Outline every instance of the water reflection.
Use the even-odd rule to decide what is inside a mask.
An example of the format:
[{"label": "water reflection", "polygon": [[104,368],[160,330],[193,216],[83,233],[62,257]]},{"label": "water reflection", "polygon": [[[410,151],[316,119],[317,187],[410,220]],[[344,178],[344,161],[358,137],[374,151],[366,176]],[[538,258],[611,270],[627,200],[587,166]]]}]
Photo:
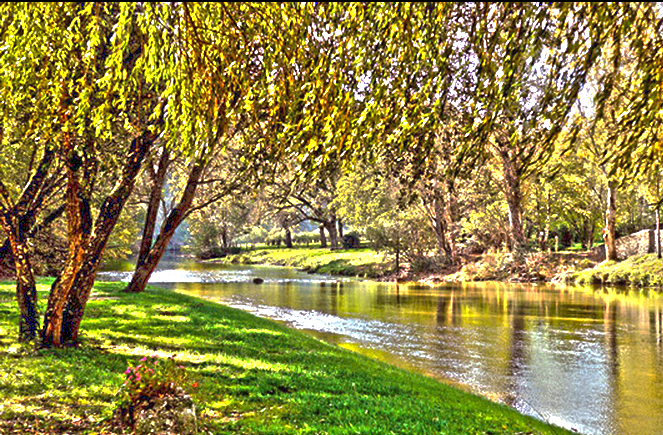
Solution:
[{"label": "water reflection", "polygon": [[[586,434],[613,434],[646,435],[663,433],[663,358],[663,300],[657,292],[604,290],[586,288],[482,283],[432,288],[414,285],[372,283],[309,275],[287,269],[246,267],[204,266],[192,264],[183,271],[167,266],[168,273],[158,279],[168,279],[175,290],[215,300],[313,332],[324,339],[366,354],[430,374],[514,407],[520,411]],[[250,283],[255,275],[266,280],[261,286]],[[108,279],[124,278],[122,274],[109,274]]]}]

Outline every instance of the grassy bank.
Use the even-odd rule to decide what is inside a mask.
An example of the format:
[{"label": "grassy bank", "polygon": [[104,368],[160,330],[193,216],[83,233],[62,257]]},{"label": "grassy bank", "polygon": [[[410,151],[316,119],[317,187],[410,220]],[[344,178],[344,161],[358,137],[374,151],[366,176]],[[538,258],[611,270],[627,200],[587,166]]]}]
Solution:
[{"label": "grassy bank", "polygon": [[587,253],[570,252],[548,253],[534,252],[528,253],[518,261],[508,252],[493,252],[478,256],[464,258],[462,267],[448,266],[442,269],[436,269],[441,266],[435,262],[431,262],[432,270],[412,271],[408,264],[402,264],[402,269],[397,275],[394,270],[394,263],[392,259],[369,248],[346,250],[333,250],[318,248],[285,248],[265,247],[209,261],[240,264],[263,264],[293,267],[311,272],[379,279],[390,278],[434,283],[444,281],[460,282],[481,281],[514,281],[523,282],[546,281],[566,281],[575,271],[591,267],[597,263],[596,259],[590,260]]},{"label": "grassy bank", "polygon": [[217,259],[211,261],[239,264],[263,264],[293,267],[313,273],[321,273],[368,278],[380,278],[392,272],[393,262],[387,261],[384,255],[368,248],[341,250],[331,250],[327,248],[312,247],[308,248],[301,247],[289,249],[285,248],[265,247]]},{"label": "grassy bank", "polygon": [[[240,311],[165,290],[151,288],[145,294],[122,294],[122,284],[97,283],[83,323],[83,345],[74,349],[32,351],[15,344],[15,334],[17,318],[12,283],[1,283],[0,291],[0,434],[114,433],[109,422],[117,389],[123,383],[126,366],[136,364],[142,357],[157,354],[165,357],[173,355],[199,385],[195,397],[202,415],[202,433],[225,434],[494,434],[563,434],[567,432],[521,415],[510,409],[452,388],[424,376],[405,371],[314,339],[304,334]],[[47,283],[41,282],[40,290],[45,291]]]},{"label": "grassy bank", "polygon": [[570,277],[570,281],[580,284],[623,285],[628,285],[636,287],[663,287],[663,261],[657,258],[655,254],[645,254],[630,257],[625,260],[617,262],[613,261],[605,261],[597,265],[593,268],[589,268],[575,273]]}]

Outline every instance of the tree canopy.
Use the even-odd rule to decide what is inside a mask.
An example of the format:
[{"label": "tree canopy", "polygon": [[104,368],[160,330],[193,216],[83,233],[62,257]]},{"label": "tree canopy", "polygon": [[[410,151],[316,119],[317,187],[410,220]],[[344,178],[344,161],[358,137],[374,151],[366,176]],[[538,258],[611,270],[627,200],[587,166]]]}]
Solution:
[{"label": "tree canopy", "polygon": [[[0,88],[0,210],[2,227],[13,255],[22,338],[57,347],[75,341],[93,281],[127,203],[146,203],[139,259],[129,291],[141,291],[179,226],[197,210],[203,218],[224,223],[217,233],[228,247],[229,235],[251,230],[237,220],[262,221],[247,203],[272,200],[269,215],[286,233],[305,219],[318,222],[337,247],[344,220],[373,235],[374,242],[417,258],[431,251],[457,265],[462,251],[506,243],[514,252],[529,249],[533,231],[547,235],[536,242],[542,249],[557,217],[590,241],[604,205],[608,242],[616,238],[616,181],[648,185],[647,201],[660,206],[661,123],[663,94],[663,18],[659,5],[644,2],[624,3],[557,2],[547,3],[107,3],[5,3],[1,5]],[[40,327],[32,261],[35,237],[46,228],[46,222],[65,239],[66,251]],[[582,198],[582,182],[613,193],[604,202]],[[166,211],[161,205],[167,196],[174,205]],[[562,199],[555,208],[550,203],[555,194]],[[570,207],[583,208],[583,213],[570,213]]]}]

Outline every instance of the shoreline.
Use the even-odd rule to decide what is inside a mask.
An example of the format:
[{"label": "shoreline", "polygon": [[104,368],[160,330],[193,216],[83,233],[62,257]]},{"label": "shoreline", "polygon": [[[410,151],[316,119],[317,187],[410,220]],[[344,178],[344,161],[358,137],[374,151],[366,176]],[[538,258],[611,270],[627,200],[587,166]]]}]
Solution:
[{"label": "shoreline", "polygon": [[640,288],[663,288],[663,261],[652,254],[636,255],[620,261],[603,261],[593,252],[567,252],[552,253],[538,252],[528,253],[518,259],[509,253],[497,252],[465,257],[460,266],[442,265],[433,270],[413,271],[411,265],[404,263],[399,273],[395,273],[389,262],[380,259],[381,255],[367,249],[334,251],[318,248],[308,248],[278,249],[270,248],[199,261],[217,263],[292,267],[305,272],[352,277],[382,282],[414,283],[424,285],[451,283],[494,281],[512,283],[584,284],[608,286],[626,286]]}]

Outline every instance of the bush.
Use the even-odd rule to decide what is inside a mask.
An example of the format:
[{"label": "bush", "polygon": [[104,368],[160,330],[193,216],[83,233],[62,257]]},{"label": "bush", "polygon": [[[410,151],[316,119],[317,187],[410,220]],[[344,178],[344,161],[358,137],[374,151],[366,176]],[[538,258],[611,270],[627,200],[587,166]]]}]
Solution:
[{"label": "bush", "polygon": [[343,241],[342,241],[344,249],[355,249],[360,248],[360,239],[357,233],[348,233],[343,237]]},{"label": "bush", "polygon": [[577,264],[576,269],[579,270],[589,269],[594,267],[594,262],[588,259],[583,259]]},{"label": "bush", "polygon": [[[115,413],[115,417],[121,427],[130,428],[138,433],[137,425],[142,424],[153,425],[153,421],[166,420],[161,416],[155,416],[145,417],[153,409],[165,409],[171,413],[175,412],[179,415],[169,419],[177,426],[192,426],[188,421],[182,422],[182,420],[190,420],[193,412],[193,425],[195,425],[195,409],[189,394],[189,389],[198,387],[196,382],[190,382],[184,367],[176,363],[173,357],[166,359],[161,359],[156,356],[142,358],[139,364],[133,367],[129,366],[125,372],[126,378],[123,384],[118,391],[116,396],[117,406]],[[185,409],[174,410],[173,402],[180,407],[184,404]],[[184,419],[180,415],[186,415]]]}]

